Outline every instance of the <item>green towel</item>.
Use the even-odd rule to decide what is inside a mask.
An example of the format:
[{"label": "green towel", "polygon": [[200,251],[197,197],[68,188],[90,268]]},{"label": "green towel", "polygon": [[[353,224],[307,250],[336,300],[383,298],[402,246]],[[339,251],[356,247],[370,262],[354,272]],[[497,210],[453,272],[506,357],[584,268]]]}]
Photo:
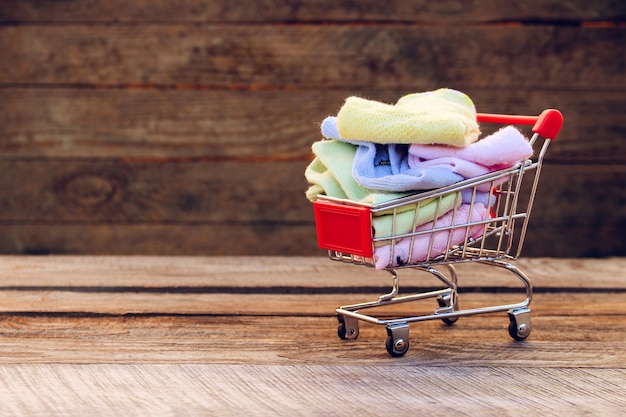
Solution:
[{"label": "green towel", "polygon": [[348,97],[337,115],[337,127],[341,137],[352,140],[386,144],[442,144],[460,147],[464,147],[478,140],[479,132],[475,107],[471,99],[463,93],[450,89],[439,89],[434,91],[410,94],[400,98],[396,104],[392,105],[356,97]]}]

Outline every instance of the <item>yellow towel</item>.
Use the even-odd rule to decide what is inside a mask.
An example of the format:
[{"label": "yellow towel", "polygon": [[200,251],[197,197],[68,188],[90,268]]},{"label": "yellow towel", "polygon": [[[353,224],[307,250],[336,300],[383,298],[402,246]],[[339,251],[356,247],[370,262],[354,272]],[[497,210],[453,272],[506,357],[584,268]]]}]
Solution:
[{"label": "yellow towel", "polygon": [[466,146],[476,141],[479,135],[475,106],[468,96],[456,90],[442,88],[434,91],[410,94],[400,98],[396,104],[392,105],[356,97],[348,97],[337,115],[337,125],[339,133],[343,138],[354,140],[385,144],[395,143],[442,144],[460,147]]}]

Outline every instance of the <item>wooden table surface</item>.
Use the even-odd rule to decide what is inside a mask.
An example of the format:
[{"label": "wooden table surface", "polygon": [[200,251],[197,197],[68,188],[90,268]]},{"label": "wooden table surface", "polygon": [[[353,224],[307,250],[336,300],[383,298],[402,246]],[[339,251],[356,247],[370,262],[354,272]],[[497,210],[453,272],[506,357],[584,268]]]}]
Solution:
[{"label": "wooden table surface", "polygon": [[[391,358],[385,349],[385,327],[362,323],[357,341],[342,341],[337,336],[336,306],[373,299],[387,291],[391,281],[385,272],[330,261],[324,257],[162,257],[26,256],[0,258],[0,416],[132,416],[243,415],[266,416],[403,415],[485,415],[504,416],[623,415],[626,404],[626,258],[592,259],[521,259],[515,264],[529,276],[534,285],[532,335],[521,343],[509,338],[507,313],[463,317],[451,327],[437,320],[411,324],[409,351],[401,358]],[[501,269],[477,264],[459,265],[461,308],[497,304],[523,298],[514,278]],[[404,291],[421,291],[437,284],[433,278],[417,271],[400,270]],[[430,309],[433,300],[394,306],[394,313],[412,315]]]}]

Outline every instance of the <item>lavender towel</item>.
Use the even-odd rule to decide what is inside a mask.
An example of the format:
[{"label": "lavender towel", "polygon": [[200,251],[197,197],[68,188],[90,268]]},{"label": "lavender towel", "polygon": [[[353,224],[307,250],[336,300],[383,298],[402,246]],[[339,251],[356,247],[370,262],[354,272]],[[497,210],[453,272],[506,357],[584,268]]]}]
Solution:
[{"label": "lavender towel", "polygon": [[[510,167],[532,156],[533,152],[532,147],[519,130],[512,126],[507,126],[482,139],[463,148],[437,145],[426,145],[412,144],[409,148],[408,164],[412,169],[445,168],[460,175],[465,179],[472,178],[492,172]],[[498,184],[486,184],[478,190],[488,192],[490,187]]]}]

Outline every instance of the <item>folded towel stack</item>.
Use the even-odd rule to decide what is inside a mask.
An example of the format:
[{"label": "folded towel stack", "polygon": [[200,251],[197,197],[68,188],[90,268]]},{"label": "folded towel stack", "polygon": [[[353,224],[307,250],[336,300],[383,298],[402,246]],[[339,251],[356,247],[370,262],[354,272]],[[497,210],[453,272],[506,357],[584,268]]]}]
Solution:
[{"label": "folded towel stack", "polygon": [[[468,96],[455,90],[441,89],[431,92],[411,94],[402,97],[394,106],[355,97],[348,98],[336,117],[328,117],[321,123],[321,132],[324,139],[313,144],[314,159],[304,173],[310,185],[306,195],[313,202],[319,194],[373,204],[382,203],[424,191],[443,187],[468,179],[513,166],[531,156],[533,152],[529,143],[515,127],[508,126],[480,140],[475,108]],[[456,226],[453,230],[438,231],[377,244],[374,253],[374,265],[380,269],[423,261],[439,255],[450,245],[458,245],[469,237],[475,238],[483,234],[485,225],[473,226],[468,225],[486,219],[489,214],[490,187],[498,184],[491,183],[470,192],[453,193],[439,198],[431,198],[412,205],[404,205],[394,213],[384,212],[373,217],[374,238],[384,238],[414,232],[423,232],[441,227]]]},{"label": "folded towel stack", "polygon": [[[351,165],[357,148],[349,143],[333,140],[325,140],[313,143],[313,151],[316,157],[306,169],[305,176],[311,185],[306,194],[309,201],[315,201],[319,194],[371,204],[379,204],[410,195],[412,193],[391,193],[367,188],[359,184],[351,174]],[[437,212],[442,213],[450,210],[461,204],[461,197],[456,193],[445,197],[440,200],[436,198],[427,199],[420,202],[419,207],[415,205],[403,205],[401,209],[396,211],[395,226],[393,213],[386,212],[379,214],[373,220],[374,238],[382,238],[392,236],[392,230],[396,235],[410,232],[415,225],[421,225],[435,219]]]}]

